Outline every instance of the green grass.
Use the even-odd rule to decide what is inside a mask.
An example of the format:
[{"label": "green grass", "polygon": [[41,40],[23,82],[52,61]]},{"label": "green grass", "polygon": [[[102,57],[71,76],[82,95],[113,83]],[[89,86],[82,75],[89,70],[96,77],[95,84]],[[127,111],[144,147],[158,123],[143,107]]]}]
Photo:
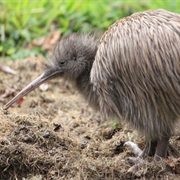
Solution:
[{"label": "green grass", "polygon": [[115,21],[120,18],[131,14],[135,12],[144,10],[148,9],[163,8],[175,12],[180,13],[180,0],[50,0],[0,0],[0,57],[9,57],[12,59],[18,59],[23,58],[27,56],[33,56],[39,53],[44,53],[38,48],[34,48],[30,50],[26,48],[26,45],[34,39],[48,34],[52,25],[57,29],[59,29],[63,34],[67,34],[78,31],[88,32],[93,31],[102,31],[106,29],[111,24]]}]

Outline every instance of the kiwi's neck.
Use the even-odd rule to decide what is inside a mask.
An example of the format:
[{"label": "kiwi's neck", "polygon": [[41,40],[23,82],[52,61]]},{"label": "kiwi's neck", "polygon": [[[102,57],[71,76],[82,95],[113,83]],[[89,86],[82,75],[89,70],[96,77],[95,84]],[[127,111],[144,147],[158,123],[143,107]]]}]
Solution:
[{"label": "kiwi's neck", "polygon": [[85,59],[84,59],[86,63],[86,67],[84,71],[78,76],[75,83],[78,90],[83,97],[87,100],[90,105],[96,109],[99,109],[98,100],[97,94],[93,91],[93,85],[90,81],[90,75],[93,63],[94,62],[97,51],[98,43],[99,40],[94,38],[95,37],[91,37],[90,39],[89,37],[87,44],[85,45],[89,44],[86,53]]},{"label": "kiwi's neck", "polygon": [[95,91],[93,91],[93,85],[90,81],[90,70],[88,71],[85,72],[87,73],[82,74],[81,77],[78,78],[76,82],[76,86],[81,95],[85,98],[86,101],[87,99],[88,104],[94,108],[94,109],[98,110],[99,108],[98,97]]}]

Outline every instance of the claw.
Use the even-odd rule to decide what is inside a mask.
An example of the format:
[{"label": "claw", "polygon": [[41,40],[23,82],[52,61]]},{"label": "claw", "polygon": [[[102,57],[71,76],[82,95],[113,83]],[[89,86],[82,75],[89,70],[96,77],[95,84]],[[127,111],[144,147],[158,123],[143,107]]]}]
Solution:
[{"label": "claw", "polygon": [[145,161],[141,158],[139,157],[130,157],[126,158],[127,161],[132,164],[141,164]]},{"label": "claw", "polygon": [[140,156],[142,154],[142,150],[138,147],[138,145],[131,141],[128,141],[123,145],[126,146],[131,150],[132,150],[132,151],[136,156]]},{"label": "claw", "polygon": [[127,172],[129,173],[133,173],[133,174],[137,172],[139,168],[137,164],[135,164],[135,165],[129,168]]}]

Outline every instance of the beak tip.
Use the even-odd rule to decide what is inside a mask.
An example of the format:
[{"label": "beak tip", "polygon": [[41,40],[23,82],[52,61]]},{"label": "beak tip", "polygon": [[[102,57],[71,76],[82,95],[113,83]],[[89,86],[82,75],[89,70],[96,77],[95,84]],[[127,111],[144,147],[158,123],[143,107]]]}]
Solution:
[{"label": "beak tip", "polygon": [[2,107],[1,106],[1,110],[6,110],[10,107],[7,107],[6,105]]}]

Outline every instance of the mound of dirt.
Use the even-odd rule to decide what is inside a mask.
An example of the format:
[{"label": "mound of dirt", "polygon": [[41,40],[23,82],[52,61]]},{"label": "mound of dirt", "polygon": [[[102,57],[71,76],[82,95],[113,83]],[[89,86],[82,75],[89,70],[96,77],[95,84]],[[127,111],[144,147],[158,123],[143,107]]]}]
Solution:
[{"label": "mound of dirt", "polygon": [[[141,136],[137,135],[135,131],[125,126],[123,127],[116,119],[110,119],[107,121],[98,113],[94,112],[86,103],[71,85],[59,79],[54,79],[32,92],[12,107],[7,111],[0,110],[0,179],[35,179],[39,180],[46,179],[99,179],[173,179],[171,180],[180,179],[180,158],[171,156],[164,162],[159,162],[155,164],[150,157],[139,169],[136,173],[131,173],[127,171],[132,165],[125,161],[126,157],[134,155],[124,147],[124,143],[129,140],[136,142],[142,149],[144,146],[144,140]],[[1,72],[0,80],[1,84],[0,89],[0,106],[2,106],[26,85],[42,73],[43,65],[43,57],[37,57],[15,62],[10,61],[6,64],[18,72],[16,75],[6,74]],[[179,126],[177,126],[176,134],[172,137],[171,142],[177,149],[180,149],[180,139]]]}]

